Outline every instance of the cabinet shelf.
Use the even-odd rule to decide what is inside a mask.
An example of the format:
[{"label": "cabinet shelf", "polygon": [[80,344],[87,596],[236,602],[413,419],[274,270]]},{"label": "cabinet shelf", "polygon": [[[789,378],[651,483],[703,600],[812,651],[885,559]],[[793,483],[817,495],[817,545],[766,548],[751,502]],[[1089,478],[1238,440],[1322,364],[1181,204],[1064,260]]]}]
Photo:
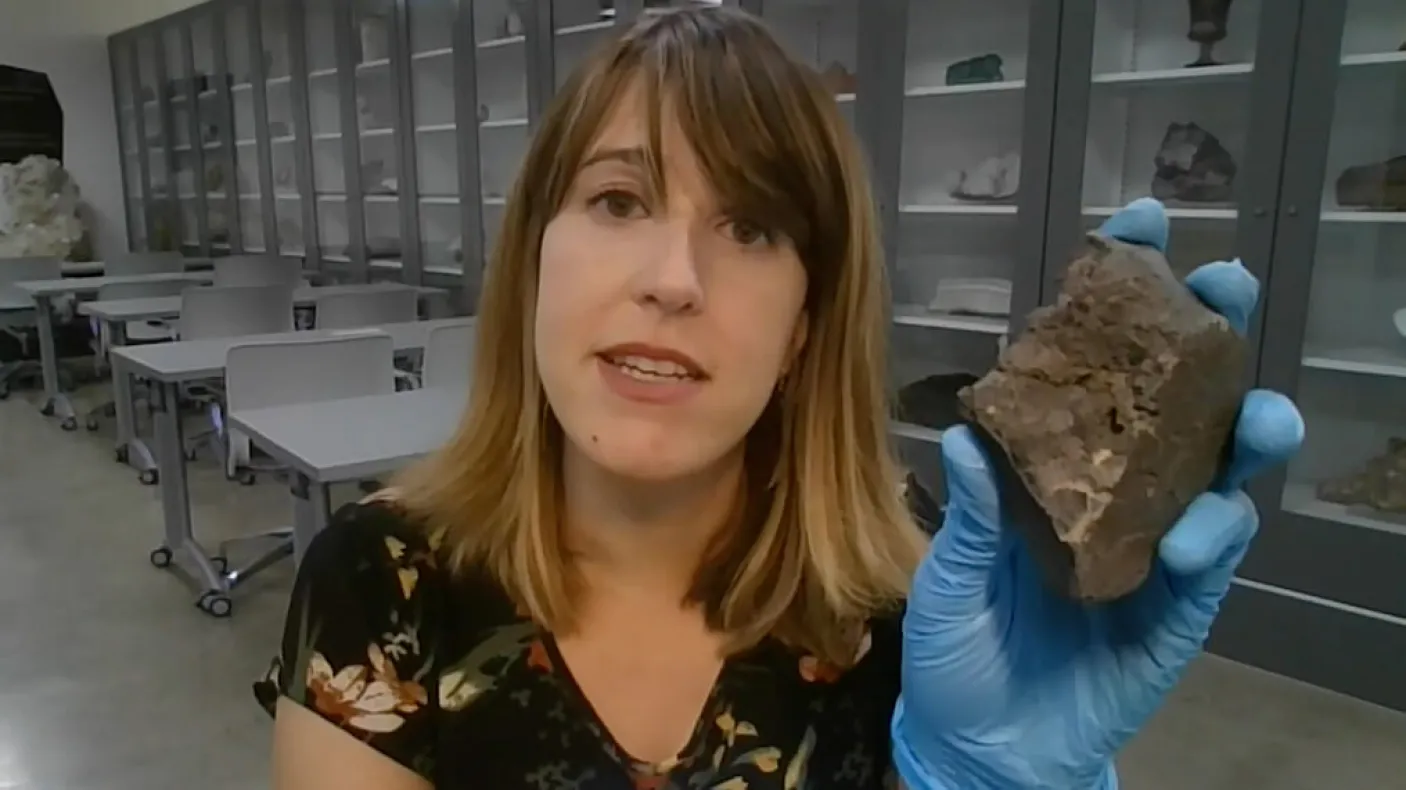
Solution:
[{"label": "cabinet shelf", "polygon": [[1026,86],[1025,80],[1006,80],[1003,81],[969,84],[928,86],[910,88],[906,90],[904,95],[908,98],[921,98],[965,95],[998,94],[1002,93],[1013,94],[1023,90]]},{"label": "cabinet shelf", "polygon": [[1335,348],[1330,349],[1314,348],[1304,355],[1301,365],[1305,368],[1324,371],[1396,378],[1406,378],[1406,338],[1402,338],[1402,351],[1370,347]]},{"label": "cabinet shelf", "polygon": [[1006,335],[1009,331],[1009,319],[974,315],[942,313],[930,311],[921,306],[911,305],[894,305],[892,319],[893,323],[905,326],[947,330],[997,336]]},{"label": "cabinet shelf", "polygon": [[1311,483],[1291,483],[1286,484],[1283,502],[1284,509],[1295,514],[1351,526],[1382,531],[1406,538],[1406,515],[1387,513],[1363,506],[1351,506],[1327,502],[1317,498],[1314,487]]}]

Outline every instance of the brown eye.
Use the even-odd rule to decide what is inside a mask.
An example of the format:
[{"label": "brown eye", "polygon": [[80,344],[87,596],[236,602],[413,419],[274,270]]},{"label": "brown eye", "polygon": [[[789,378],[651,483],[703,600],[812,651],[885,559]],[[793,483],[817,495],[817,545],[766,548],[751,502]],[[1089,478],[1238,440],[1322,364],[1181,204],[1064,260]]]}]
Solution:
[{"label": "brown eye", "polygon": [[752,246],[758,244],[770,245],[774,243],[775,236],[773,232],[759,224],[748,220],[732,220],[728,223],[730,236],[736,242],[745,246]]},{"label": "brown eye", "polygon": [[615,219],[628,219],[636,215],[642,207],[640,200],[631,193],[620,190],[607,190],[591,198],[589,205],[593,208],[601,208],[611,217]]}]

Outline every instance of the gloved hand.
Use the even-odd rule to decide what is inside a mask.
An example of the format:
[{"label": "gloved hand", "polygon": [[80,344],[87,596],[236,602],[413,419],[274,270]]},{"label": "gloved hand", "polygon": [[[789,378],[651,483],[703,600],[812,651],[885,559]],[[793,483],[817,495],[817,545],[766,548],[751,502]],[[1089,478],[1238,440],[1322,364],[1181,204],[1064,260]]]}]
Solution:
[{"label": "gloved hand", "polygon": [[[996,484],[983,452],[966,426],[950,428],[941,439],[949,501],[945,521],[914,581],[903,626],[902,693],[893,718],[894,761],[909,790],[1101,790],[1117,787],[1113,755],[1142,727],[1199,652],[1258,524],[1257,510],[1241,488],[1249,477],[1290,457],[1302,443],[1304,422],[1291,400],[1262,389],[1247,394],[1235,429],[1232,461],[1223,480],[1193,501],[1159,546],[1159,558],[1147,582],[1132,595],[1101,607],[1075,603],[1050,590],[1013,528],[1002,523]],[[1186,278],[1187,286],[1243,333],[1258,296],[1258,281],[1237,261],[1205,264]],[[1169,225],[1160,202],[1142,198],[1108,219],[1099,232],[1122,241],[1165,249]]]}]

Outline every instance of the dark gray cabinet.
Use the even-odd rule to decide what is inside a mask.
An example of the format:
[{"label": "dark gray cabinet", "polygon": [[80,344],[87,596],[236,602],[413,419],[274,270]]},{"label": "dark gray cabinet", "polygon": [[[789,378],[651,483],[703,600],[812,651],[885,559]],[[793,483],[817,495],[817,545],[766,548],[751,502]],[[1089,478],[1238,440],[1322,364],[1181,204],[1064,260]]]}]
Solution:
[{"label": "dark gray cabinet", "polygon": [[[1234,0],[1225,18],[1194,25],[1189,3],[1169,0],[728,0],[762,16],[795,54],[819,70],[868,150],[892,287],[891,385],[899,395],[894,432],[903,457],[938,488],[938,430],[951,421],[954,388],[991,365],[1023,314],[1054,296],[1060,272],[1080,237],[1134,197],[1163,197],[1172,223],[1170,259],[1183,272],[1207,260],[1240,257],[1264,284],[1247,382],[1291,393],[1306,413],[1306,449],[1289,468],[1253,486],[1265,526],[1210,645],[1224,655],[1406,710],[1406,544],[1406,305],[1406,5],[1397,0]],[[642,12],[644,0],[216,0],[113,37],[111,50],[130,233],[134,246],[211,253],[268,251],[295,257],[335,280],[397,279],[457,286],[469,311],[528,140],[550,96],[587,53]]]}]

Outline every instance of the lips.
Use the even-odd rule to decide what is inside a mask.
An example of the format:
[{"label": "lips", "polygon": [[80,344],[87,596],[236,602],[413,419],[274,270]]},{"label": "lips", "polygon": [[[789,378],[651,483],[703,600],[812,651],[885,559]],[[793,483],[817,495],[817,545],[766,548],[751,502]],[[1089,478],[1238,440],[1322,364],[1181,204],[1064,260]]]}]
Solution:
[{"label": "lips", "polygon": [[599,352],[597,356],[607,363],[634,377],[644,380],[675,381],[704,381],[708,379],[707,373],[698,362],[686,354],[675,349],[638,343],[616,345]]}]

